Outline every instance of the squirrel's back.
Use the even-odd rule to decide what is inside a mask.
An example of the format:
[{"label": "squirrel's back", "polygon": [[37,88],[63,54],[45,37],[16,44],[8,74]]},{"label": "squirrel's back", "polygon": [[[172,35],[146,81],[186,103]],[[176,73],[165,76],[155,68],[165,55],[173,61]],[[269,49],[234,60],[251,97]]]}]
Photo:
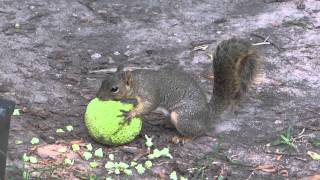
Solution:
[{"label": "squirrel's back", "polygon": [[[183,71],[177,68],[164,68],[157,71],[151,70],[137,70],[133,71],[136,83],[137,86],[142,87],[143,91],[152,92],[158,94],[159,98],[160,106],[165,106],[163,107],[169,108],[177,104],[182,102],[191,100],[196,104],[200,103],[206,106],[206,95],[202,92],[201,88],[195,79],[193,79],[190,75]],[[146,77],[150,77],[147,80]]]}]

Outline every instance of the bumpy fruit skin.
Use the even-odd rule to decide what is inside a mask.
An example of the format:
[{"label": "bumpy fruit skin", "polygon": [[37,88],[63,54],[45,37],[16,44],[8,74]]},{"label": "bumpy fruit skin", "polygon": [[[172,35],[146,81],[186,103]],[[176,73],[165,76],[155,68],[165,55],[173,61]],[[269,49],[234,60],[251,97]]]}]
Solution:
[{"label": "bumpy fruit skin", "polygon": [[140,132],[142,127],[142,123],[141,119],[137,118],[133,118],[129,124],[128,123],[120,124],[124,121],[123,117],[117,117],[122,114],[121,110],[129,111],[133,108],[133,104],[125,104],[118,101],[102,101],[97,98],[93,98],[95,99],[91,100],[87,107],[85,115],[85,124],[88,130],[90,136],[96,141],[103,144],[110,145],[120,145],[128,143],[135,139],[135,138]]}]

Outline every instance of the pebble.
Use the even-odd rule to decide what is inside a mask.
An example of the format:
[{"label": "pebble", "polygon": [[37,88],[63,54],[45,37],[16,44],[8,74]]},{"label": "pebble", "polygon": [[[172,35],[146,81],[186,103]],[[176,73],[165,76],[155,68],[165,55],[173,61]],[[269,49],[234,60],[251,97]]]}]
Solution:
[{"label": "pebble", "polygon": [[98,53],[95,53],[91,55],[91,59],[94,60],[98,59],[102,57],[102,55]]}]

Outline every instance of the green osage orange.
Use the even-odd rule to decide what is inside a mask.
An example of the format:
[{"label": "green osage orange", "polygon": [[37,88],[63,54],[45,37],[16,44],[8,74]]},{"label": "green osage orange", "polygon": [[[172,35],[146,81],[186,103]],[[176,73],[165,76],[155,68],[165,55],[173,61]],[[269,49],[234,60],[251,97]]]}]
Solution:
[{"label": "green osage orange", "polygon": [[90,136],[96,141],[103,144],[110,145],[120,145],[128,143],[134,140],[136,136],[140,133],[142,127],[142,123],[141,119],[136,117],[132,119],[130,123],[124,123],[124,117],[118,115],[122,115],[121,110],[129,111],[133,108],[133,104],[126,104],[119,101],[104,101],[97,99],[99,98],[95,98],[90,101],[88,105],[85,114],[85,124]]}]

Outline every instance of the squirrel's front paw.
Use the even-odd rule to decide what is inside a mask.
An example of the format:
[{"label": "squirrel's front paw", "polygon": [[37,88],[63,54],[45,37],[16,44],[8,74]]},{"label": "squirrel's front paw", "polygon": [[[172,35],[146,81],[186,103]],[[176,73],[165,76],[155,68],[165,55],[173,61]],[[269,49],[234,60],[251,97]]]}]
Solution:
[{"label": "squirrel's front paw", "polygon": [[128,123],[129,124],[134,116],[135,116],[137,115],[133,112],[135,111],[129,111],[121,110],[122,114],[117,117],[124,117],[125,121],[122,123]]}]

